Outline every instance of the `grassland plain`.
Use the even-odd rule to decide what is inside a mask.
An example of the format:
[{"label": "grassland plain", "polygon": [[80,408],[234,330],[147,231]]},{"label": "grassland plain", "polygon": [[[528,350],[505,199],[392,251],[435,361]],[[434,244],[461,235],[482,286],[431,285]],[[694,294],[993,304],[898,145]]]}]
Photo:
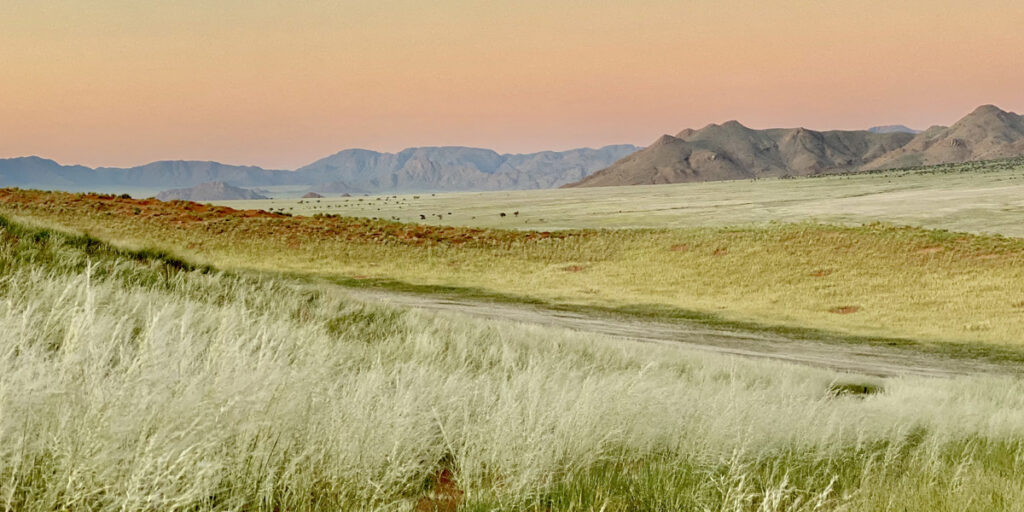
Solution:
[{"label": "grassland plain", "polygon": [[302,282],[221,272],[153,251],[118,250],[96,239],[4,222],[0,222],[0,445],[0,503],[6,510],[495,510],[961,511],[966,510],[1020,510],[1024,495],[1024,382],[1014,377],[865,380],[824,371],[609,340],[559,330],[372,306],[349,300],[336,287],[319,289]]},{"label": "grassland plain", "polygon": [[812,329],[865,338],[898,338],[920,342],[979,343],[1018,347],[1024,342],[1024,240],[875,224],[853,227],[801,223],[732,228],[651,229],[532,232],[416,225],[337,217],[291,217],[259,211],[237,211],[222,207],[98,196],[0,190],[0,213],[39,224],[88,233],[127,247],[153,247],[226,269],[249,269],[323,276],[353,284],[408,286],[422,291],[431,289],[631,312],[677,312],[684,318],[796,329]]},{"label": "grassland plain", "polygon": [[1024,159],[1015,159],[836,176],[642,186],[471,193],[450,193],[309,199],[280,199],[256,201],[229,201],[218,203],[236,208],[262,209],[305,215],[324,213],[439,225],[538,230],[624,228],[682,228],[761,224],[773,221],[809,221],[850,225],[881,221],[957,231],[1024,237]]}]

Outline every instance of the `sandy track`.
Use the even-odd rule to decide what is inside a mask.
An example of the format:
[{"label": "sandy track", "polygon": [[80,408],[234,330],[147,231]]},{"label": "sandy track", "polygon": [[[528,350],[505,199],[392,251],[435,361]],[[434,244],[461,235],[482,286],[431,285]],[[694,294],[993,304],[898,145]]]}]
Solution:
[{"label": "sandy track", "polygon": [[1009,365],[974,359],[953,358],[906,348],[849,343],[833,343],[786,337],[770,333],[716,329],[692,324],[592,315],[552,310],[525,304],[510,304],[457,299],[442,296],[402,293],[389,291],[345,288],[350,294],[361,300],[429,310],[459,313],[479,317],[551,326],[615,337],[638,342],[648,342],[746,357],[769,359],[845,372],[884,377],[910,376],[947,377],[976,374],[1005,374],[1018,373],[1019,369]]}]

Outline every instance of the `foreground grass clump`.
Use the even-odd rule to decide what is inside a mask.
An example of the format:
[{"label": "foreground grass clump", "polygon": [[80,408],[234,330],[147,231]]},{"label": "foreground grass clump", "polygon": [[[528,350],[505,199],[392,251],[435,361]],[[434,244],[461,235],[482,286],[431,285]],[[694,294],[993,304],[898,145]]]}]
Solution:
[{"label": "foreground grass clump", "polygon": [[345,279],[349,284],[409,286],[558,304],[592,306],[633,312],[679,310],[691,318],[774,327],[805,328],[860,337],[898,338],[929,342],[979,342],[1011,346],[1024,344],[1024,241],[992,235],[975,235],[875,224],[853,227],[800,223],[738,228],[698,228],[659,230],[528,232],[416,225],[363,219],[295,217],[186,203],[12,190],[0,190],[0,212],[26,221],[89,233],[127,247],[154,247],[223,268],[278,271]]},{"label": "foreground grass clump", "polygon": [[488,510],[1008,510],[1024,500],[1024,382],[1010,377],[874,380],[775,363],[749,361],[577,335],[570,332],[370,306],[351,301],[334,288],[317,288],[298,282],[231,275],[167,258],[157,252],[117,250],[95,240],[3,223],[0,236],[0,507],[12,510]]}]

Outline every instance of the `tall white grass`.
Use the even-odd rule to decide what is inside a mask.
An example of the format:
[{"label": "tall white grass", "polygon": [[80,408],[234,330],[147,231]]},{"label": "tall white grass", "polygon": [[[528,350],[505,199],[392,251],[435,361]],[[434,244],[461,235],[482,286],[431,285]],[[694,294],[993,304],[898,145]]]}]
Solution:
[{"label": "tall white grass", "polygon": [[[342,291],[213,274],[179,273],[162,282],[136,263],[104,259],[89,264],[73,249],[48,249],[54,258],[35,253],[22,242],[3,245],[0,281],[0,507],[21,510],[225,510],[282,509],[410,510],[440,465],[450,465],[467,500],[502,508],[531,507],[574,482],[592,482],[600,503],[601,475],[585,476],[595,468],[657,460],[660,468],[697,467],[688,484],[658,471],[645,486],[701,490],[682,497],[709,510],[807,510],[892,504],[894,488],[923,493],[940,480],[975,486],[989,476],[982,457],[947,460],[944,447],[957,443],[1006,443],[1005,455],[1020,464],[1024,434],[1024,383],[1013,378],[899,379],[884,382],[884,393],[863,398],[829,396],[828,387],[839,376],[826,371],[620,342],[566,331],[366,305],[347,299]],[[1005,479],[986,480],[1008,499],[1024,496],[1020,483]],[[904,481],[875,482],[873,474],[900,474],[907,463]],[[853,476],[842,474],[845,460],[861,461]],[[645,508],[639,490],[632,508]],[[825,482],[812,488],[799,482]]]}]

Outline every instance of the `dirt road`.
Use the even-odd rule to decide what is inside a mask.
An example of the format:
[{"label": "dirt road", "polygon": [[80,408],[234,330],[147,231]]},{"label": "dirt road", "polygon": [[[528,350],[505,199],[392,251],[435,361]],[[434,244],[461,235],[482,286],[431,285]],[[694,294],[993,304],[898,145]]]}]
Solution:
[{"label": "dirt road", "polygon": [[850,343],[833,343],[786,337],[770,333],[724,330],[682,323],[591,315],[552,310],[530,305],[487,302],[447,298],[442,296],[412,294],[389,291],[345,288],[349,293],[362,300],[437,311],[453,312],[479,317],[552,326],[642,342],[648,342],[746,357],[770,359],[846,372],[883,377],[910,375],[936,377],[951,377],[959,375],[1018,373],[1019,369],[1009,365],[976,359],[956,358],[904,348]]}]

